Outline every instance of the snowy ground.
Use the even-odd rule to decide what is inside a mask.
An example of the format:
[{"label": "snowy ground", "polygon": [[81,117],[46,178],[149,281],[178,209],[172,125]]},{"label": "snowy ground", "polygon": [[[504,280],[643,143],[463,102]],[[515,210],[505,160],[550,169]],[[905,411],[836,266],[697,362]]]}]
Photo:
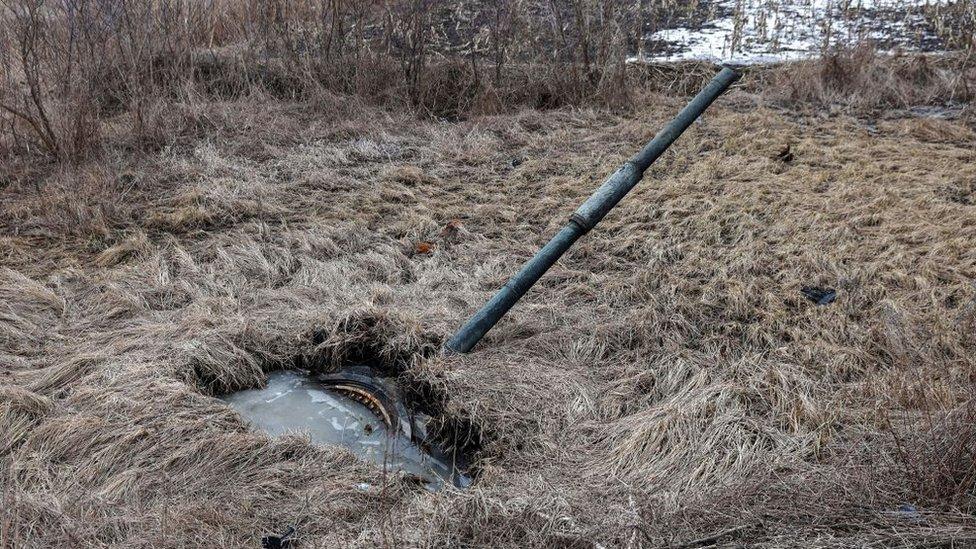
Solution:
[{"label": "snowy ground", "polygon": [[854,1],[816,0],[719,0],[707,7],[707,18],[702,25],[691,25],[685,20],[667,26],[649,34],[647,42],[653,52],[631,59],[658,62],[695,59],[750,64],[783,61],[819,56],[826,45],[850,45],[865,41],[872,41],[882,50],[934,51],[942,48],[925,14],[943,4],[944,0],[925,1],[913,0],[860,0]]}]

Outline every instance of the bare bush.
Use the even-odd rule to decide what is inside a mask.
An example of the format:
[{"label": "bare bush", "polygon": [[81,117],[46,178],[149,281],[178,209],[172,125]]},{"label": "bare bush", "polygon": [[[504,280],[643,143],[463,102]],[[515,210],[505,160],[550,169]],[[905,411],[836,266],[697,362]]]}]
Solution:
[{"label": "bare bush", "polygon": [[591,100],[618,100],[624,88],[628,11],[624,5],[583,0],[566,3],[499,2],[459,6],[440,0],[408,0],[385,2],[355,2],[344,0],[281,2],[90,2],[79,0],[57,3],[40,0],[6,0],[0,9],[5,25],[0,34],[0,100],[3,142],[6,150],[38,151],[63,160],[77,160],[98,149],[105,119],[121,115],[131,117],[132,136],[139,139],[152,135],[151,114],[161,101],[178,102],[192,89],[223,97],[245,95],[256,89],[291,98],[319,88],[387,103],[411,105],[430,115],[456,118],[477,105],[502,105],[514,101],[531,106],[554,106]]}]

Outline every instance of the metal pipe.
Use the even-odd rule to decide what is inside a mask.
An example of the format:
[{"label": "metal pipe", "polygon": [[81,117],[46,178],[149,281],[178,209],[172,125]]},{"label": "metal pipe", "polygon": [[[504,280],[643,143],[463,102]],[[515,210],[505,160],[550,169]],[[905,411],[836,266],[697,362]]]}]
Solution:
[{"label": "metal pipe", "polygon": [[568,224],[564,227],[463,326],[446,344],[446,350],[461,353],[469,352],[482,338],[577,240],[597,224],[641,179],[645,171],[705,110],[720,95],[741,75],[730,67],[726,67],[679,112],[674,119],[635,155],[611,175],[572,215]]}]

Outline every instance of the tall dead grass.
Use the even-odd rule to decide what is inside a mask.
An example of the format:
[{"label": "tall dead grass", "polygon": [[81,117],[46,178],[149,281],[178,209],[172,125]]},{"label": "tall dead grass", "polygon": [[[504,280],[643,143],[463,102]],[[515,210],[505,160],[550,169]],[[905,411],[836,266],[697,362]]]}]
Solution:
[{"label": "tall dead grass", "polygon": [[[82,1],[6,0],[0,8],[0,154],[11,163],[34,153],[63,161],[78,161],[103,152],[106,144],[120,142],[126,148],[151,149],[173,144],[182,130],[172,124],[197,102],[268,95],[283,99],[346,95],[443,119],[529,107],[596,104],[630,109],[636,93],[660,84],[661,71],[625,63],[629,53],[648,48],[644,35],[667,20],[694,18],[695,9],[668,4],[646,6],[644,2],[577,0],[566,2],[531,0],[450,3],[443,0],[397,0],[358,2],[343,0],[257,1],[128,1],[119,3]],[[957,100],[972,93],[966,82],[942,82],[949,77],[927,66],[907,67],[902,62],[886,63],[862,51],[829,56],[824,63],[798,69],[789,79],[791,101],[835,101],[860,92],[863,106],[924,101]],[[967,0],[935,14],[947,20],[943,30],[955,47],[966,49],[972,45],[951,36],[965,35],[963,14],[973,15]]]},{"label": "tall dead grass", "polygon": [[925,55],[880,55],[871,45],[863,45],[852,49],[828,52],[819,62],[795,63],[776,71],[769,85],[777,99],[789,107],[834,111],[840,110],[877,113],[884,110],[901,109],[931,105],[941,106],[967,104],[976,94],[976,60],[970,55],[960,55],[953,58]]},{"label": "tall dead grass", "polygon": [[[384,2],[351,2],[344,0],[284,2],[77,2],[49,3],[42,0],[11,0],[0,6],[0,69],[0,109],[4,149],[41,152],[60,159],[78,159],[99,148],[106,120],[122,116],[136,141],[153,133],[160,106],[189,101],[194,92],[220,97],[238,97],[258,90],[285,98],[305,95],[316,89],[413,107],[433,116],[455,118],[475,108],[490,108],[526,101],[548,106],[577,102],[593,97],[618,100],[629,30],[624,5],[578,0],[568,4],[508,2],[475,3],[457,8],[466,13],[461,21],[452,16],[450,4],[439,0],[407,0]],[[531,67],[508,71],[508,66],[531,63]]]}]

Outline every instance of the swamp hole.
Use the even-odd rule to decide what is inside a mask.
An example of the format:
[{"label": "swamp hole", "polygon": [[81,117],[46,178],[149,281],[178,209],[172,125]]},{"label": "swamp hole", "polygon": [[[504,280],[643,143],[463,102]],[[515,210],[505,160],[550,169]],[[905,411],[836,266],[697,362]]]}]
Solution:
[{"label": "swamp hole", "polygon": [[422,413],[410,411],[400,397],[394,382],[374,375],[371,367],[355,366],[330,375],[315,374],[304,370],[280,370],[269,373],[266,387],[244,390],[219,396],[258,429],[273,436],[289,433],[306,433],[313,443],[342,446],[359,458],[380,466],[385,474],[401,472],[422,482],[428,490],[437,491],[448,485],[463,488],[469,486],[472,481],[456,451],[431,439],[427,432],[430,417]]}]

